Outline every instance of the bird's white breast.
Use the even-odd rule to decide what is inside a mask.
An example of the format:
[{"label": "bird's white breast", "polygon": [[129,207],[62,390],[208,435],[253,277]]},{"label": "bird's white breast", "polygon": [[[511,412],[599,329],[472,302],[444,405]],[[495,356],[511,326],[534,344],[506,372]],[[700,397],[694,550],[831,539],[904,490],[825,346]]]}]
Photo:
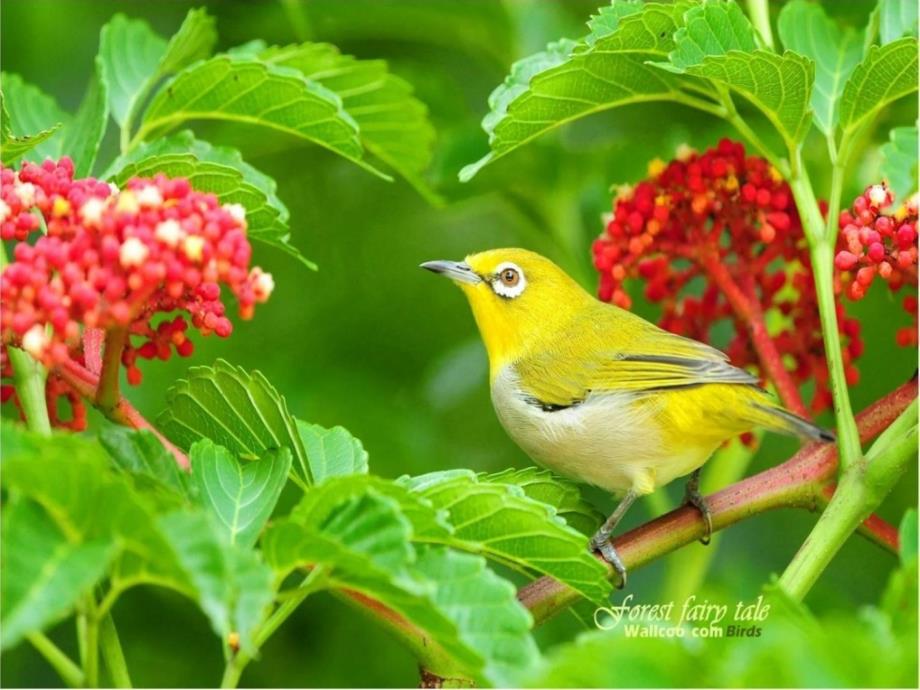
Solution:
[{"label": "bird's white breast", "polygon": [[694,470],[705,462],[712,449],[682,449],[676,453],[663,447],[663,438],[654,405],[636,403],[636,394],[628,392],[592,392],[580,403],[564,409],[546,411],[532,401],[522,389],[513,365],[508,365],[492,382],[492,399],[498,418],[512,439],[536,462],[563,475],[595,485],[617,494],[633,489],[641,494],[650,493],[657,487]]}]

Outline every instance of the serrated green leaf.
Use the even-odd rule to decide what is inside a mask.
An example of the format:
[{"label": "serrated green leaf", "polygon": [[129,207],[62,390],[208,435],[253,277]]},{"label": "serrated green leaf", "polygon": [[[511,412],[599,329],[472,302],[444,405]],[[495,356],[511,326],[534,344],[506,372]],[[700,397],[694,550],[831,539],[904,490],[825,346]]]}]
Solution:
[{"label": "serrated green leaf", "polygon": [[449,510],[449,520],[455,531],[447,543],[456,548],[482,554],[510,566],[527,572],[548,575],[562,582],[594,602],[604,604],[612,587],[606,578],[607,570],[589,551],[586,538],[558,517],[553,507],[527,497],[521,487],[502,483],[482,482],[469,470],[433,473],[399,480],[403,484],[431,501],[434,507]]},{"label": "serrated green leaf", "polygon": [[485,165],[505,155],[538,136],[567,122],[600,111],[634,103],[675,99],[679,93],[679,85],[674,77],[646,63],[664,58],[674,47],[672,36],[679,25],[686,3],[668,5],[651,3],[643,6],[640,12],[618,14],[612,34],[610,17],[597,25],[597,31],[579,42],[561,41],[550,46],[548,50],[520,61],[513,66],[511,74],[490,96],[489,103],[491,111],[483,120],[483,128],[489,135],[491,153],[460,171],[460,181],[468,181]]},{"label": "serrated green leaf", "polygon": [[805,0],[794,0],[785,5],[780,13],[778,21],[778,33],[785,47],[815,61],[815,81],[811,104],[817,126],[826,135],[833,132],[837,118],[837,105],[847,79],[862,57],[863,36],[850,28],[842,29],[828,17],[821,5]]},{"label": "serrated green leaf", "polygon": [[863,61],[856,67],[845,85],[839,107],[839,125],[844,137],[849,137],[880,110],[896,100],[917,90],[918,58],[918,47],[916,38],[901,38],[882,47],[873,46]]},{"label": "serrated green leaf", "polygon": [[917,126],[911,127],[901,127],[891,130],[888,142],[881,146],[882,161],[881,172],[884,179],[886,179],[895,196],[896,201],[900,204],[907,201],[918,189],[918,164],[917,153],[919,144]]},{"label": "serrated green leaf", "polygon": [[206,439],[193,443],[189,454],[192,470],[192,478],[198,488],[198,498],[215,516],[227,532],[230,542],[245,548],[253,546],[274,508],[287,479],[291,464],[291,451],[287,448],[266,451],[258,460],[242,463],[228,450]]},{"label": "serrated green leaf", "polygon": [[318,425],[296,420],[298,433],[305,449],[314,482],[318,484],[331,477],[355,474],[366,474],[368,470],[368,455],[359,439],[352,436],[347,430],[340,426],[327,429]]},{"label": "serrated green leaf", "polygon": [[97,539],[84,542],[68,539],[44,509],[34,501],[20,498],[4,507],[2,524],[2,562],[0,582],[0,624],[2,628],[2,649],[12,648],[27,634],[41,630],[65,616],[70,612],[81,595],[90,590],[106,571],[113,551],[111,539]]},{"label": "serrated green leaf", "polygon": [[[34,86],[25,82],[18,74],[0,73],[0,83],[4,96],[4,103],[8,116],[8,124],[11,134],[21,137],[40,137],[40,140],[32,142],[30,159],[40,162],[48,157],[58,159],[63,154],[61,149],[63,138],[60,131],[61,126],[69,122],[71,116],[63,111],[53,99]],[[4,151],[3,160],[5,164],[12,163],[15,159],[9,159]]]},{"label": "serrated green leaf", "polygon": [[305,78],[296,70],[268,65],[257,60],[218,56],[184,69],[163,86],[154,97],[144,114],[136,140],[142,140],[166,133],[191,120],[215,120],[230,121],[273,129],[320,145],[342,156],[367,170],[384,178],[390,179],[362,160],[363,149],[358,137],[358,126],[342,107],[341,99],[328,89]]},{"label": "serrated green leaf", "polygon": [[883,46],[906,35],[916,37],[918,32],[918,4],[913,0],[879,0],[878,6],[879,16],[879,36]]},{"label": "serrated green leaf", "polygon": [[306,455],[294,421],[289,413],[284,399],[259,371],[249,373],[222,360],[218,360],[213,367],[194,367],[189,369],[187,379],[178,381],[167,393],[167,408],[157,416],[157,427],[173,442],[187,451],[196,440],[209,439],[247,460],[257,459],[267,450],[285,447],[289,449],[300,470],[301,480],[310,483],[311,477]]},{"label": "serrated green leaf", "polygon": [[200,59],[206,58],[210,53],[216,40],[214,21],[202,8],[189,11],[178,32],[167,42],[153,31],[145,21],[129,19],[118,13],[103,28],[100,35],[100,58],[104,74],[110,86],[109,99],[113,117],[120,126],[124,125],[130,113],[135,111],[157,81]]},{"label": "serrated green leaf", "polygon": [[700,64],[686,68],[686,73],[720,82],[749,100],[771,121],[791,148],[801,142],[807,133],[811,118],[810,104],[812,87],[814,80],[814,63],[809,59],[789,51],[781,55],[765,50],[756,50],[752,52],[734,51],[724,55],[706,57]]},{"label": "serrated green leaf", "polygon": [[514,687],[520,684],[519,679],[533,672],[540,659],[539,651],[530,633],[533,621],[527,609],[517,600],[515,586],[489,569],[484,558],[451,550],[446,547],[420,547],[413,571],[434,583],[434,603],[458,626],[460,639],[487,661],[484,674],[496,687]]},{"label": "serrated green leaf", "polygon": [[339,96],[343,107],[358,125],[360,139],[369,152],[387,164],[422,192],[432,195],[420,176],[427,168],[431,160],[435,132],[427,117],[427,107],[413,95],[413,90],[410,84],[389,72],[384,60],[360,60],[348,55],[342,55],[335,46],[319,43],[305,43],[298,45],[264,48],[257,53],[258,58],[267,63],[296,69],[308,79],[322,85]]},{"label": "serrated green leaf", "polygon": [[34,134],[21,136],[14,135],[11,128],[10,117],[3,100],[3,93],[0,89],[0,154],[2,154],[2,164],[11,165],[34,147],[51,137],[60,126],[55,126]]},{"label": "serrated green leaf", "polygon": [[590,32],[584,41],[592,46],[597,40],[615,32],[622,18],[640,12],[643,6],[642,0],[614,0],[611,4],[601,7],[597,10],[598,14],[592,16],[588,22]]},{"label": "serrated green leaf", "polygon": [[497,482],[519,486],[529,498],[552,506],[556,511],[557,515],[565,520],[567,524],[586,536],[592,536],[604,520],[604,516],[583,498],[580,491],[576,485],[546,470],[535,467],[530,467],[518,470],[509,469],[499,473],[479,476],[480,481]]},{"label": "serrated green leaf", "polygon": [[[398,632],[425,666],[453,672],[457,669],[478,679],[482,676],[483,660],[475,651],[462,641],[457,627],[435,603],[435,584],[409,571],[417,556],[410,543],[412,535],[411,523],[400,513],[397,501],[373,492],[350,499],[336,507],[322,524],[308,526],[288,521],[270,525],[263,538],[262,548],[267,560],[277,571],[284,573],[297,566],[321,566],[324,571],[323,586],[328,589],[343,590]],[[323,491],[323,486],[311,491]]]},{"label": "serrated green leaf", "polygon": [[185,577],[179,590],[197,602],[210,620],[215,633],[224,641],[231,632],[239,634],[241,649],[253,653],[252,634],[273,598],[273,578],[271,570],[259,560],[258,553],[229,544],[208,515],[202,513],[176,512],[159,517],[158,525],[176,554],[179,567]]},{"label": "serrated green leaf", "polygon": [[101,61],[97,58],[87,91],[75,116],[65,125],[63,133],[62,151],[73,159],[75,178],[90,176],[104,135],[108,118],[108,108],[107,83],[102,75]]},{"label": "serrated green leaf", "polygon": [[738,4],[732,0],[704,0],[688,10],[684,16],[684,22],[674,35],[675,49],[670,55],[670,62],[681,70],[701,63],[708,57],[725,55],[732,51],[753,52],[757,47],[753,28]]},{"label": "serrated green leaf", "polygon": [[247,233],[250,238],[282,250],[296,258],[309,268],[316,269],[316,265],[304,258],[290,242],[290,233],[288,227],[289,211],[277,195],[275,181],[244,161],[238,151],[223,147],[216,147],[204,141],[195,139],[191,131],[186,130],[170,137],[159,138],[149,143],[144,143],[114,161],[102,176],[120,185],[134,176],[152,176],[159,172],[171,177],[186,177],[195,189],[216,194],[222,203],[239,203],[246,209]]},{"label": "serrated green leaf", "polygon": [[705,0],[685,12],[685,25],[674,34],[675,49],[670,53],[670,65],[683,73],[716,81],[746,98],[762,111],[782,135],[788,147],[795,148],[809,129],[811,93],[814,81],[814,63],[809,59],[789,51],[781,55],[757,48],[753,27],[733,0]]},{"label": "serrated green leaf", "polygon": [[174,500],[183,501],[189,496],[188,475],[180,469],[174,457],[153,433],[147,430],[135,430],[113,425],[101,429],[99,436],[101,443],[113,460],[115,465],[131,477],[139,489],[164,492]]},{"label": "serrated green leaf", "polygon": [[199,60],[207,58],[211,53],[217,41],[216,23],[214,18],[208,15],[205,8],[195,8],[189,10],[178,31],[170,38],[157,72],[157,77],[162,77],[173,73]]},{"label": "serrated green leaf", "polygon": [[323,523],[336,507],[349,500],[371,493],[382,495],[397,502],[401,514],[410,521],[414,540],[445,543],[452,530],[447,518],[447,511],[437,511],[428,500],[400,485],[376,476],[352,474],[347,476],[329,477],[319,486],[311,488],[292,511],[290,516],[291,520],[307,526],[313,526]]}]

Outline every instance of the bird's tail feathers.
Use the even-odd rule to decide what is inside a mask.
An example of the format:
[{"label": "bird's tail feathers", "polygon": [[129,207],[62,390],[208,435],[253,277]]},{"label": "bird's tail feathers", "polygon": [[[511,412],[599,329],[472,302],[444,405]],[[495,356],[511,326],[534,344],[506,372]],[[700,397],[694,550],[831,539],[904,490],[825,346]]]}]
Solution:
[{"label": "bird's tail feathers", "polygon": [[831,431],[821,428],[806,420],[778,406],[766,405],[755,403],[753,405],[758,414],[757,424],[771,431],[787,434],[824,442],[836,442],[836,437]]}]

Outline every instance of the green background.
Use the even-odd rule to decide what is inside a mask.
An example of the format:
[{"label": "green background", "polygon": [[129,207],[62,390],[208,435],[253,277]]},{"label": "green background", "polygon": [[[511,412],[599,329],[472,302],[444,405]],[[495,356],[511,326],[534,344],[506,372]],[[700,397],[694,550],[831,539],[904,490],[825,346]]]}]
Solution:
[{"label": "green background", "polygon": [[[244,367],[260,369],[281,390],[295,416],[327,426],[342,424],[365,443],[374,473],[387,477],[460,467],[492,471],[530,463],[500,429],[489,402],[485,356],[461,292],[416,267],[428,259],[455,258],[489,247],[522,246],[550,255],[593,291],[590,242],[602,229],[601,214],[610,209],[610,185],[640,179],[650,158],[670,159],[680,142],[703,150],[731,132],[722,123],[675,104],[638,106],[595,116],[544,138],[491,166],[466,186],[456,182],[458,169],[488,151],[480,125],[490,91],[505,77],[511,62],[562,36],[578,38],[595,2],[375,0],[288,2],[135,2],[56,0],[4,0],[2,7],[2,66],[53,95],[66,110],[75,110],[91,72],[100,27],[117,11],[145,19],[164,37],[174,32],[189,8],[205,4],[218,21],[219,51],[258,37],[274,45],[306,40],[327,41],[360,58],[386,58],[392,70],[413,84],[438,133],[429,180],[446,201],[440,208],[430,204],[404,182],[386,183],[320,148],[228,127],[195,125],[199,137],[240,147],[247,161],[278,180],[279,196],[290,208],[294,244],[321,268],[314,274],[279,252],[257,245],[254,260],[275,275],[277,291],[251,322],[238,322],[230,340],[197,337],[193,359],[144,363],[145,383],[127,395],[150,418],[162,409],[165,391],[190,365],[222,357]],[[411,655],[359,612],[327,596],[310,598],[245,673],[243,684],[269,686],[413,686],[418,672]],[[114,611],[136,685],[214,685],[222,670],[220,646],[203,615],[188,602],[163,590],[141,589],[124,595]],[[722,538],[700,598],[729,602],[754,599],[771,574],[781,572],[814,523],[814,514],[781,510],[732,527]],[[878,284],[852,311],[862,319],[868,349],[860,361],[862,380],[850,393],[858,410],[912,376],[917,353],[894,346],[894,325],[907,323],[897,303]],[[897,559],[856,537],[845,546],[807,599],[813,611],[826,618],[877,602]],[[1,681],[6,686],[47,686],[60,681],[26,644],[3,656]],[[663,598],[670,558],[632,575],[629,591],[645,602]],[[895,524],[917,500],[917,473],[913,468],[879,512]],[[775,465],[797,449],[794,439],[767,438],[749,471]],[[848,200],[877,177],[878,153],[868,148],[843,195]],[[565,614],[536,632],[542,647],[570,638],[581,626]],[[834,2],[827,9],[846,23],[862,27],[872,6],[869,2]],[[879,125],[876,138],[884,138],[889,124],[913,121],[908,104],[900,104]],[[626,528],[654,517],[650,504],[640,504],[627,516]],[[73,651],[72,626],[67,622],[53,635],[65,649]],[[99,160],[109,161],[117,146],[112,127]],[[653,664],[630,682],[655,683],[657,675]],[[667,488],[666,505],[676,504],[683,490],[677,483]],[[746,641],[710,642],[713,655]],[[613,505],[607,496],[588,491],[604,513]],[[636,300],[639,313],[654,319],[656,310]],[[816,137],[807,150],[820,157],[823,144]],[[814,179],[819,195],[826,182],[819,172]],[[695,683],[691,669],[681,681]]]}]

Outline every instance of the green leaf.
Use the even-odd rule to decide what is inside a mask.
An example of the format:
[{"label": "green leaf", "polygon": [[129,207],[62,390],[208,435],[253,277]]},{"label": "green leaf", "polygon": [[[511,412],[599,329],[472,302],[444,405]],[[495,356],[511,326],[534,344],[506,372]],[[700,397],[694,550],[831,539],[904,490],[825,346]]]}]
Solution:
[{"label": "green leaf", "polygon": [[763,112],[778,130],[790,148],[802,141],[807,133],[811,118],[810,104],[812,87],[814,80],[814,63],[809,59],[788,51],[781,55],[765,50],[757,50],[751,53],[735,51],[719,56],[706,57],[701,64],[685,69],[688,74],[706,78],[722,83],[746,98]]},{"label": "green leaf", "polygon": [[675,48],[670,55],[670,64],[683,73],[719,82],[752,102],[775,126],[791,150],[803,140],[809,129],[811,92],[814,81],[814,62],[789,50],[782,55],[767,50],[757,49],[753,28],[737,4],[731,0],[706,0],[686,12],[685,25],[674,34]]},{"label": "green leaf", "polygon": [[458,672],[480,678],[484,662],[476,652],[462,641],[457,627],[435,603],[435,583],[413,574],[408,569],[415,560],[415,552],[410,543],[412,535],[411,523],[400,513],[397,502],[374,492],[355,497],[336,507],[323,523],[307,526],[291,522],[280,522],[269,527],[262,540],[262,548],[268,563],[283,574],[298,566],[322,566],[324,575],[323,586],[330,589],[343,590],[378,616],[403,638],[423,664],[436,672],[443,671]]},{"label": "green leaf", "polygon": [[597,10],[598,14],[592,16],[588,22],[590,33],[586,39],[586,43],[593,44],[598,40],[615,32],[619,25],[621,19],[641,11],[643,7],[641,0],[618,0],[606,6],[603,6]]},{"label": "green leaf", "polygon": [[119,426],[112,425],[103,428],[99,435],[100,441],[118,468],[127,473],[135,481],[135,486],[141,490],[159,491],[166,494],[173,499],[183,500],[189,496],[188,475],[180,469],[174,457],[153,433],[147,430],[134,430]]},{"label": "green leaf", "polygon": [[472,472],[460,470],[434,473],[398,480],[433,503],[434,507],[448,510],[454,533],[447,543],[457,548],[481,554],[522,571],[552,576],[592,601],[604,604],[611,588],[606,578],[607,570],[589,551],[586,538],[560,519],[553,507],[529,498],[520,486],[480,481]]},{"label": "green leaf", "polygon": [[488,475],[480,475],[480,481],[495,482],[519,486],[529,498],[552,506],[556,510],[556,514],[565,520],[567,524],[586,536],[592,536],[604,520],[604,516],[582,497],[581,492],[575,484],[555,475],[550,471],[531,466],[521,470],[509,469],[502,472]]},{"label": "green leaf", "polygon": [[900,557],[902,565],[906,566],[917,559],[918,547],[918,514],[916,509],[908,509],[904,514],[900,523],[899,532]]},{"label": "green leaf", "polygon": [[377,175],[390,179],[362,160],[363,149],[358,137],[358,126],[345,111],[338,96],[321,85],[306,79],[296,70],[268,65],[256,60],[218,56],[184,69],[159,90],[145,112],[136,141],[163,134],[191,120],[220,120],[265,127],[316,143],[338,154]]},{"label": "green leaf", "polygon": [[434,602],[458,627],[460,639],[486,660],[484,674],[495,687],[517,687],[522,677],[534,671],[540,659],[539,651],[530,633],[533,621],[527,609],[517,600],[515,586],[489,569],[484,558],[451,550],[446,547],[421,547],[413,571],[435,584],[433,594]]},{"label": "green leaf", "polygon": [[177,556],[178,564],[184,576],[181,591],[195,600],[209,618],[216,634],[224,641],[230,633],[239,633],[241,649],[253,653],[252,634],[273,599],[273,578],[271,570],[260,560],[256,552],[230,545],[209,516],[203,513],[175,512],[161,517],[157,522]]},{"label": "green leaf", "polygon": [[477,162],[467,166],[460,173],[460,181],[468,181],[483,167],[546,132],[572,120],[600,111],[634,103],[676,99],[680,94],[676,78],[646,63],[665,58],[674,47],[672,36],[679,25],[686,3],[677,3],[672,5],[646,4],[636,13],[621,12],[614,18],[612,13],[594,26],[595,32],[578,43],[564,40],[549,46],[548,50],[520,61],[513,66],[511,74],[490,96],[489,104],[491,111],[483,120],[483,129],[488,133],[491,152]]},{"label": "green leaf", "polygon": [[71,157],[74,163],[74,178],[80,178],[90,175],[104,135],[108,118],[107,84],[102,75],[101,61],[97,58],[87,91],[75,117],[64,126],[62,148],[63,152]]},{"label": "green leaf", "polygon": [[124,126],[130,114],[136,111],[157,81],[200,59],[206,58],[210,53],[216,40],[214,21],[203,9],[193,9],[188,14],[179,30],[168,43],[153,31],[145,21],[127,19],[123,14],[116,14],[103,28],[100,35],[100,58],[105,76],[110,86],[109,99],[113,117],[120,126]]},{"label": "green leaf", "polygon": [[336,507],[347,501],[371,493],[384,496],[397,502],[401,514],[411,523],[414,540],[446,543],[453,529],[447,521],[447,511],[436,510],[428,500],[398,484],[375,476],[363,474],[352,474],[347,476],[329,477],[318,486],[310,488],[291,513],[291,520],[307,526],[311,526],[323,523]]},{"label": "green leaf", "polygon": [[[681,639],[626,637],[619,629],[615,631],[594,631],[583,633],[574,640],[554,648],[539,673],[523,684],[524,687],[540,688],[545,687],[569,688],[582,687],[678,687],[686,683],[688,679],[707,677],[702,669],[709,666],[704,663],[706,655],[700,655],[696,645],[681,644]],[[719,657],[723,655],[709,653],[709,657]],[[655,624],[642,623],[651,627]]]},{"label": "green leaf", "polygon": [[318,425],[296,420],[298,433],[305,449],[314,482],[318,484],[331,477],[355,474],[366,474],[368,470],[368,455],[361,442],[340,426],[327,429]]},{"label": "green leaf", "polygon": [[170,39],[160,63],[157,73],[158,78],[173,74],[183,68],[197,61],[209,57],[217,41],[216,23],[214,18],[208,15],[205,8],[197,8],[189,10],[180,28]]},{"label": "green leaf", "polygon": [[[70,121],[70,116],[62,110],[54,100],[36,87],[24,82],[19,75],[7,73],[0,73],[0,83],[4,97],[4,105],[7,112],[9,132],[18,136],[33,138],[30,159],[41,162],[48,157],[55,159],[61,158],[63,138],[59,130],[61,126]],[[5,150],[2,158],[5,164],[13,163],[14,158],[9,158]]]},{"label": "green leaf", "polygon": [[882,47],[873,46],[866,57],[855,69],[845,85],[839,108],[839,125],[844,137],[850,137],[862,125],[873,117],[883,108],[896,100],[917,90],[918,54],[917,38],[901,38]]},{"label": "green leaf", "polygon": [[879,35],[883,46],[906,35],[916,37],[918,32],[918,4],[912,0],[879,0]]},{"label": "green leaf", "polygon": [[725,55],[732,51],[753,52],[757,47],[753,28],[738,4],[732,0],[704,0],[688,10],[684,16],[684,25],[679,28],[674,35],[675,49],[670,55],[670,62],[681,70],[700,64],[708,57]]},{"label": "green leaf", "polygon": [[244,161],[238,151],[222,147],[215,147],[204,141],[195,139],[191,131],[186,130],[180,133],[142,144],[115,160],[103,176],[121,185],[133,176],[152,176],[159,172],[171,177],[186,177],[195,189],[216,194],[221,203],[239,203],[246,209],[247,233],[250,238],[282,250],[296,258],[309,268],[316,269],[315,265],[304,258],[290,242],[288,209],[277,196],[275,181]]},{"label": "green leaf", "polygon": [[2,531],[2,588],[0,592],[0,623],[2,627],[2,648],[7,649],[15,645],[27,634],[41,630],[70,613],[79,598],[101,578],[108,566],[113,550],[111,540],[101,539],[82,542],[68,539],[43,508],[33,501],[21,498],[7,505],[3,512]]},{"label": "green leaf", "polygon": [[17,136],[12,133],[9,114],[3,101],[3,94],[0,90],[0,154],[2,154],[2,161],[4,165],[11,165],[26,153],[39,144],[52,136],[60,126],[55,126],[31,135]]},{"label": "green leaf", "polygon": [[828,17],[821,5],[805,0],[794,0],[785,5],[780,13],[778,21],[778,33],[785,47],[815,61],[815,82],[811,100],[815,123],[824,134],[831,134],[836,126],[837,114],[837,105],[847,79],[862,57],[862,35],[849,28],[842,29]]},{"label": "green leaf", "polygon": [[259,371],[249,373],[222,360],[218,360],[213,367],[191,367],[186,380],[179,380],[167,393],[167,407],[157,416],[157,427],[173,442],[187,451],[196,440],[209,439],[245,459],[254,460],[262,456],[266,450],[288,447],[301,472],[301,480],[310,484],[311,476],[302,442],[284,399]]},{"label": "green leaf", "polygon": [[917,126],[911,127],[899,127],[891,130],[888,142],[881,146],[882,162],[881,172],[891,188],[897,201],[902,203],[907,201],[918,188],[918,161],[917,157],[918,145],[918,131]]},{"label": "green leaf", "polygon": [[287,447],[268,451],[259,459],[243,464],[226,449],[206,439],[198,441],[191,447],[189,456],[192,469],[192,478],[198,488],[199,499],[217,518],[227,531],[230,542],[246,548],[254,545],[262,529],[272,512],[284,487],[291,464],[291,452]]},{"label": "green leaf", "polygon": [[360,139],[368,151],[396,171],[421,191],[426,192],[427,187],[420,177],[430,163],[435,132],[427,117],[427,107],[413,96],[413,90],[410,84],[389,72],[385,60],[360,60],[348,55],[342,55],[335,46],[321,43],[305,43],[298,45],[264,48],[258,52],[257,57],[267,63],[296,69],[308,79],[322,85],[339,96],[343,107],[357,124]]}]

